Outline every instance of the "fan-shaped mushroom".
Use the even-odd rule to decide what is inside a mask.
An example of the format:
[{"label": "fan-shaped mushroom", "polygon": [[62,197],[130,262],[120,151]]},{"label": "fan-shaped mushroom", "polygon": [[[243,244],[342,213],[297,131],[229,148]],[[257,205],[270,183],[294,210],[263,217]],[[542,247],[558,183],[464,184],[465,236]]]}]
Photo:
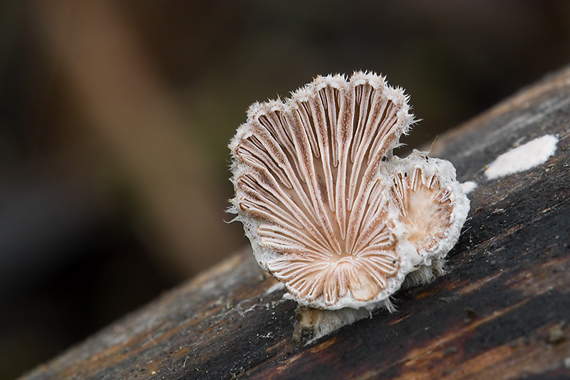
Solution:
[{"label": "fan-shaped mushroom", "polygon": [[455,170],[450,163],[416,151],[404,159],[393,156],[392,151],[398,145],[401,134],[408,131],[413,121],[403,90],[389,87],[384,77],[369,73],[356,72],[348,81],[341,75],[321,77],[293,93],[289,99],[254,104],[249,109],[247,122],[239,127],[231,142],[233,182],[236,194],[230,209],[244,225],[258,263],[285,285],[289,296],[303,306],[332,310],[348,308],[373,310],[383,305],[391,308],[389,297],[400,288],[408,274],[418,271],[417,280],[426,281],[432,277],[431,265],[436,262],[437,268],[457,240],[469,208],[469,202],[455,179]]}]

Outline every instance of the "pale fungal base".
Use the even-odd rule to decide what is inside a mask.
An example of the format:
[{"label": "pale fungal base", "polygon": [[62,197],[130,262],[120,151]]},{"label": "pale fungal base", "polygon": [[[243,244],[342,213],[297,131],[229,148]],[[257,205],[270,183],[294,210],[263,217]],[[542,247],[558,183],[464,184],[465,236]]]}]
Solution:
[{"label": "pale fungal base", "polygon": [[342,326],[371,315],[372,310],[391,308],[390,297],[404,285],[427,283],[443,272],[444,258],[457,241],[469,208],[469,202],[456,179],[453,165],[445,160],[429,158],[426,153],[415,151],[403,160],[393,155],[393,149],[398,146],[400,135],[409,131],[414,116],[409,113],[408,98],[401,89],[390,87],[382,76],[360,72],[347,79],[342,76],[317,77],[313,82],[293,93],[289,99],[254,104],[248,111],[248,121],[239,127],[229,146],[232,152],[232,179],[236,194],[230,209],[243,224],[257,262],[287,288],[286,296],[300,304],[298,331],[312,330],[314,336],[321,336]]},{"label": "pale fungal base", "polygon": [[444,258],[435,258],[431,260],[431,265],[422,265],[418,270],[411,272],[407,275],[403,284],[402,283],[402,288],[407,288],[422,285],[429,284],[437,278],[445,274],[446,272],[444,268],[445,260]]},{"label": "pale fungal base", "polygon": [[296,312],[297,318],[293,338],[296,342],[300,342],[306,339],[305,344],[310,344],[344,326],[350,325],[360,320],[372,317],[372,312],[364,308],[358,309],[346,308],[338,310],[330,310],[318,309],[302,306],[298,306]]}]

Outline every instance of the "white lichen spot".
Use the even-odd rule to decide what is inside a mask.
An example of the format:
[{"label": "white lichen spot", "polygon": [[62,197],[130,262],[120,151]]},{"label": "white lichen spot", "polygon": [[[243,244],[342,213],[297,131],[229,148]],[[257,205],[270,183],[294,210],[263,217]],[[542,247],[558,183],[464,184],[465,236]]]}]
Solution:
[{"label": "white lichen spot", "polygon": [[468,194],[474,190],[478,186],[476,182],[472,181],[467,181],[460,184],[462,191],[466,194]]},{"label": "white lichen spot", "polygon": [[519,172],[525,171],[545,163],[549,158],[555,154],[558,141],[557,137],[553,135],[545,135],[511,150],[501,155],[494,161],[488,165],[485,174],[488,179],[494,179]]},{"label": "white lichen spot", "polygon": [[247,122],[239,127],[231,142],[233,182],[236,194],[230,209],[243,224],[257,262],[287,288],[286,297],[296,301],[307,310],[324,309],[325,313],[310,312],[300,318],[310,317],[315,335],[323,334],[368,315],[370,311],[383,307],[393,310],[389,298],[405,284],[427,283],[441,273],[445,257],[457,241],[469,209],[469,202],[456,178],[455,168],[449,161],[427,157],[427,153],[415,151],[404,159],[392,155],[401,135],[409,130],[414,120],[403,90],[390,87],[384,77],[369,73],[357,72],[348,80],[342,75],[320,77],[293,93],[289,99],[254,104],[249,109]]}]

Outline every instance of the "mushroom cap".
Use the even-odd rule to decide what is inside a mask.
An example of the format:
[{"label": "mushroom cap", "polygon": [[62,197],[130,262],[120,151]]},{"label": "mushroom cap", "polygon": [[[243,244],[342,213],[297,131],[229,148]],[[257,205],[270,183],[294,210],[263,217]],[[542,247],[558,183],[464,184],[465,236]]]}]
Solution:
[{"label": "mushroom cap", "polygon": [[404,160],[392,155],[392,150],[398,145],[401,134],[407,132],[413,122],[404,92],[387,84],[384,77],[372,73],[356,72],[348,80],[342,75],[318,77],[287,99],[253,104],[248,111],[248,121],[239,127],[230,144],[235,195],[230,209],[243,224],[258,264],[284,284],[290,296],[302,305],[334,310],[348,307],[373,309],[383,305],[389,306],[389,297],[400,288],[407,274],[444,257],[457,240],[470,204],[455,179],[455,170],[448,161],[428,158],[417,150]]}]

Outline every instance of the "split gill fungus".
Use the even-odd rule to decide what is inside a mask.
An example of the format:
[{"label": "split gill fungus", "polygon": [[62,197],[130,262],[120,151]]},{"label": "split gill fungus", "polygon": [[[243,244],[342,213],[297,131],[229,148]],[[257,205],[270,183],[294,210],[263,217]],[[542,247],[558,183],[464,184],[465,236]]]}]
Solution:
[{"label": "split gill fungus", "polygon": [[457,241],[469,209],[469,202],[456,179],[455,169],[449,161],[428,157],[426,153],[415,151],[403,159],[393,155],[393,149],[398,146],[400,136],[408,132],[414,120],[403,89],[390,87],[383,77],[372,73],[356,72],[348,79],[341,75],[318,77],[286,99],[253,104],[249,109],[247,122],[239,127],[230,144],[235,195],[230,210],[243,225],[258,264],[285,285],[288,297],[305,307],[332,310],[348,308],[374,310],[382,306],[392,309],[388,298],[405,283],[426,283],[442,272],[443,260]]}]

